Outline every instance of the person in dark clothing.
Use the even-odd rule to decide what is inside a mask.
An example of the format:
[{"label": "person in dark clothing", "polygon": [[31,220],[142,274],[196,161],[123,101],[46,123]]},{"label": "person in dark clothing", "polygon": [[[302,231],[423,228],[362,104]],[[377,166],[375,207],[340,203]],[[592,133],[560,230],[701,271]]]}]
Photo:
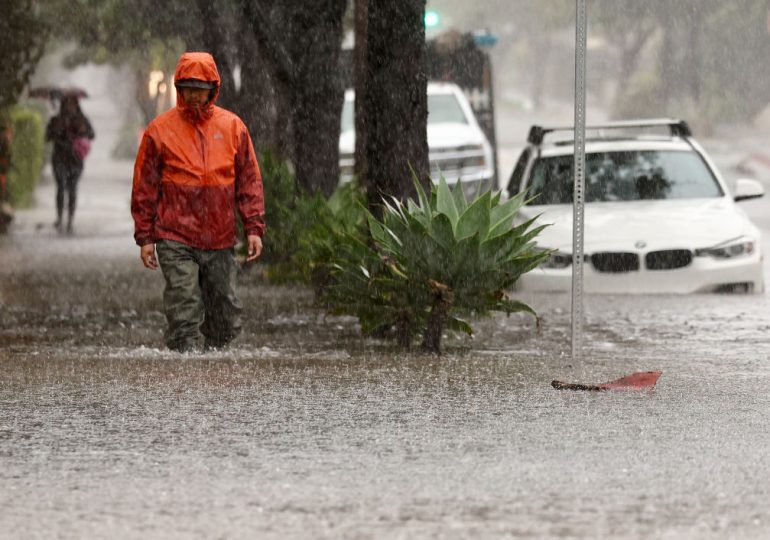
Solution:
[{"label": "person in dark clothing", "polygon": [[57,215],[55,226],[59,232],[64,232],[63,215],[65,192],[68,199],[68,217],[66,227],[68,234],[72,231],[77,195],[77,184],[83,170],[84,160],[90,146],[90,142],[94,137],[94,131],[88,119],[81,111],[77,97],[71,96],[63,96],[61,101],[59,114],[51,119],[46,130],[46,140],[53,142],[52,166],[57,185],[56,203]]}]

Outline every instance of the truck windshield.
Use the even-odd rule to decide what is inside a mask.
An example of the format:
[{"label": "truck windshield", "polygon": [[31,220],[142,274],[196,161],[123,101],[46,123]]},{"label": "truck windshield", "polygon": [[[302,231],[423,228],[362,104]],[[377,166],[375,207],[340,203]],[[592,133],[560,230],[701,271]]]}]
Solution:
[{"label": "truck windshield", "polygon": [[[706,198],[723,197],[723,191],[701,157],[694,152],[686,151],[627,151],[627,152],[586,153],[585,202],[598,202]],[[529,184],[529,195],[534,198],[533,205],[562,204],[571,204],[573,200],[573,155],[541,158],[535,163]]]},{"label": "truck windshield", "polygon": [[440,94],[436,95],[428,95],[428,124],[451,123],[455,123],[468,124],[467,119],[462,109],[455,96],[451,94]]},{"label": "truck windshield", "polygon": [[[428,125],[443,123],[458,123],[467,124],[468,121],[463,110],[454,95],[450,94],[436,94],[432,95],[428,95]],[[344,103],[341,118],[341,128],[342,132],[354,130],[354,100],[347,99]]]}]

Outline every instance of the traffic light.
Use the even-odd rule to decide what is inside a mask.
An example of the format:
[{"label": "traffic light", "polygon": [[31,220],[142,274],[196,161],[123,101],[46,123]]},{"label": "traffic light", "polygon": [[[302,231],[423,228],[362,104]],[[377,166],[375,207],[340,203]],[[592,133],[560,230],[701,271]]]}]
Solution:
[{"label": "traffic light", "polygon": [[425,12],[424,20],[426,28],[435,28],[439,26],[440,22],[440,17],[437,11],[429,10]]}]

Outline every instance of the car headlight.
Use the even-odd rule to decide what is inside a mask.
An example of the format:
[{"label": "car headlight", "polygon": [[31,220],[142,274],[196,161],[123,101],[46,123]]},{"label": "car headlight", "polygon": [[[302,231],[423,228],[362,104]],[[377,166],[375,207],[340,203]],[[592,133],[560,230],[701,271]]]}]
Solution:
[{"label": "car headlight", "polygon": [[550,269],[561,269],[568,268],[572,263],[572,254],[569,254],[556,251],[553,251],[545,261],[541,263],[540,267]]},{"label": "car headlight", "polygon": [[739,257],[748,256],[754,253],[755,249],[755,242],[744,238],[728,241],[709,248],[695,249],[695,256],[708,257],[716,259],[731,259]]}]

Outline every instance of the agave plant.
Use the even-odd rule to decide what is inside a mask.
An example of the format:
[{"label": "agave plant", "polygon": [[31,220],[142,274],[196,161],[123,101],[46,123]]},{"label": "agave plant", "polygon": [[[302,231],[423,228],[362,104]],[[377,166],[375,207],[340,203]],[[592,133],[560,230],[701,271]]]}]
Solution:
[{"label": "agave plant", "polygon": [[530,306],[508,297],[508,291],[521,275],[540,264],[549,254],[535,249],[534,239],[544,227],[533,227],[533,219],[515,226],[514,217],[524,202],[524,193],[502,203],[499,194],[484,193],[468,203],[459,183],[452,191],[442,178],[429,197],[416,181],[418,201],[408,200],[405,205],[395,198],[385,202],[382,221],[368,214],[370,239],[365,241],[350,234],[334,266],[334,285],[329,288],[326,300],[333,310],[358,315],[364,332],[373,333],[395,328],[399,342],[407,347],[416,335],[422,335],[424,350],[438,353],[444,328],[472,333],[472,328],[464,317],[485,315],[492,311],[536,313]]}]

